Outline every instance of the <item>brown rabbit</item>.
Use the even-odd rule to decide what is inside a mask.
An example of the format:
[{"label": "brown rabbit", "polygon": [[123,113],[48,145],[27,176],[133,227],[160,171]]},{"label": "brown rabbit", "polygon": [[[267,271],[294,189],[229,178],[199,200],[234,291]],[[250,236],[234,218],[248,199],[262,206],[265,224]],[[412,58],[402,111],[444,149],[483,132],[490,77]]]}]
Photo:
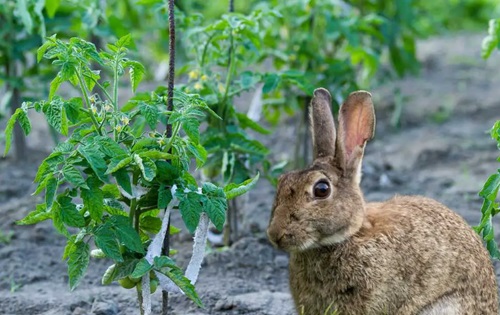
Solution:
[{"label": "brown rabbit", "polygon": [[311,104],[311,120],[315,161],[307,169],[288,173],[280,177],[268,231],[269,239],[278,247],[290,253],[290,285],[294,301],[299,314],[322,315],[328,310],[335,310],[341,315],[397,314],[402,315],[498,314],[498,296],[495,274],[489,256],[480,239],[461,217],[437,201],[419,196],[397,196],[383,203],[365,203],[360,187],[361,163],[366,142],[373,137],[375,122],[374,110],[370,93],[362,91],[352,93],[340,109],[338,137],[330,107],[331,97],[326,89],[316,89]]}]

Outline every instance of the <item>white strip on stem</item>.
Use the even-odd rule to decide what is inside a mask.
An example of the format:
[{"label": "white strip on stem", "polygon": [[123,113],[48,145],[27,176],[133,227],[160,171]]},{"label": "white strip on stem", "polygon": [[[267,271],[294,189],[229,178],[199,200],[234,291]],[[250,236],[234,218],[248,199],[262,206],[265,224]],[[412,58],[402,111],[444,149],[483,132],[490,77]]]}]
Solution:
[{"label": "white strip on stem", "polygon": [[207,239],[208,228],[209,224],[209,219],[206,213],[204,211],[201,215],[200,220],[195,233],[193,248],[193,253],[190,261],[187,267],[185,275],[190,281],[193,285],[196,283],[199,273],[204,256]]},{"label": "white strip on stem", "polygon": [[148,272],[142,277],[141,281],[142,287],[142,306],[144,313],[144,315],[151,315],[151,302],[150,283],[149,272]]}]

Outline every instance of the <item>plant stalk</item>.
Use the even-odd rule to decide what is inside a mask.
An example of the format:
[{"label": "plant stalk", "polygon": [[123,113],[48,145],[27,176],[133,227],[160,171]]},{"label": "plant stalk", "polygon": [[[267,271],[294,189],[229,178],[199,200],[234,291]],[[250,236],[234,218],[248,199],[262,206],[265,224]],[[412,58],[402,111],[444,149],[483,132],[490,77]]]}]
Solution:
[{"label": "plant stalk", "polygon": [[[174,17],[175,4],[175,0],[168,0],[168,8],[169,30],[169,69],[168,74],[167,111],[173,112],[174,83],[175,71],[175,15]],[[162,248],[162,254],[168,257],[170,249],[170,219],[169,221]],[[163,290],[162,291],[162,315],[168,315],[168,292]],[[169,138],[170,143],[173,143],[172,125],[167,123],[166,128],[166,137]],[[171,144],[167,152],[171,153]],[[178,131],[177,129],[175,135]]]}]

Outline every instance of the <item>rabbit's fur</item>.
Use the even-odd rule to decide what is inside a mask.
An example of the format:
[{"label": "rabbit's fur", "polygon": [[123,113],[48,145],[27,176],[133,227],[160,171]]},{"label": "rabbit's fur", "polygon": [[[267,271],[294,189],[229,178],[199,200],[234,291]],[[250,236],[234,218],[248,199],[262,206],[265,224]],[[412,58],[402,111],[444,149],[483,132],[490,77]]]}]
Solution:
[{"label": "rabbit's fur", "polygon": [[[278,247],[290,252],[290,285],[294,301],[300,315],[323,315],[327,309],[336,309],[340,315],[398,314],[403,315],[498,314],[498,298],[495,274],[489,256],[480,239],[461,217],[437,201],[419,196],[397,196],[383,203],[365,203],[359,184],[361,176],[361,162],[366,142],[372,138],[375,126],[375,116],[370,93],[362,91],[352,93],[340,109],[338,137],[330,108],[330,95],[326,89],[316,89],[311,105],[311,119],[315,160],[308,169],[288,173],[280,177],[268,231],[269,239]],[[317,182],[326,182],[330,188],[329,195],[321,199],[314,195]]]}]

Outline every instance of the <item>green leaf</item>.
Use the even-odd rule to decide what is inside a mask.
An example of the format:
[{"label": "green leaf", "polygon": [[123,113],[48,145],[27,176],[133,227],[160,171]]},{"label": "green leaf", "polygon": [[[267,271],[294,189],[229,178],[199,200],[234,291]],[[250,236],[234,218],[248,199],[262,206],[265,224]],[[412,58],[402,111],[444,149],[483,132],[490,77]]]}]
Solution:
[{"label": "green leaf", "polygon": [[486,199],[493,201],[496,199],[500,185],[500,174],[498,173],[497,173],[490,176],[485,183],[482,189],[479,193],[480,196]]},{"label": "green leaf", "polygon": [[61,72],[59,72],[59,74],[51,81],[50,86],[49,94],[48,99],[50,101],[52,101],[56,93],[60,86],[64,81],[62,78]]},{"label": "green leaf", "polygon": [[142,243],[139,236],[137,232],[130,224],[130,219],[125,216],[112,216],[109,222],[111,222],[114,229],[119,240],[124,246],[132,251],[143,254],[145,253]]},{"label": "green leaf", "polygon": [[232,199],[236,197],[244,194],[254,187],[258,180],[260,175],[258,172],[255,177],[249,179],[239,184],[236,184],[232,183],[223,188],[227,199],[228,200]]},{"label": "green leaf", "polygon": [[67,237],[71,237],[67,229],[64,224],[63,220],[62,211],[60,206],[58,202],[54,202],[51,209],[52,215],[53,224],[57,231],[63,235]]},{"label": "green leaf", "polygon": [[135,154],[134,155],[134,160],[137,165],[141,171],[143,176],[146,181],[152,181],[156,175],[157,168],[155,163],[151,159],[146,157],[147,158],[142,159],[139,155]]},{"label": "green leaf", "polygon": [[118,262],[123,262],[123,258],[120,249],[120,245],[116,237],[115,233],[108,224],[103,224],[96,229],[94,235],[94,239],[96,246],[102,250],[106,255],[108,257]]},{"label": "green leaf", "polygon": [[123,262],[114,264],[109,266],[102,278],[102,284],[107,285],[111,284],[114,280],[121,279],[131,275],[136,266],[140,259],[130,259],[132,260],[127,260]]},{"label": "green leaf", "polygon": [[64,104],[60,98],[55,98],[43,108],[43,110],[48,122],[55,130],[62,134],[66,136],[68,135],[68,125],[66,113],[64,106]]},{"label": "green leaf", "polygon": [[15,123],[19,114],[22,110],[18,108],[8,121],[4,132],[6,145],[5,146],[4,155],[5,157],[10,149],[10,148],[12,140],[12,136]]},{"label": "green leaf", "polygon": [[116,47],[120,48],[125,47],[130,45],[132,40],[131,38],[131,34],[127,34],[118,39],[118,40],[115,44]]},{"label": "green leaf", "polygon": [[111,157],[122,156],[127,155],[127,151],[121,147],[118,143],[109,137],[105,136],[97,136],[94,141],[98,144],[99,148],[103,153],[109,157]]},{"label": "green leaf", "polygon": [[157,217],[149,216],[142,216],[140,220],[140,228],[144,231],[156,234],[160,231],[162,223],[161,219]]},{"label": "green leaf", "polygon": [[103,191],[103,197],[106,198],[114,198],[116,199],[121,197],[120,192],[117,186],[113,184],[107,184],[103,186],[101,190]]},{"label": "green leaf", "polygon": [[204,209],[211,221],[219,231],[222,231],[225,220],[225,217],[227,209],[227,202],[225,194],[222,188],[218,187],[211,183],[205,183],[202,188],[202,192],[208,197],[204,203]]},{"label": "green leaf", "polygon": [[72,165],[66,165],[62,170],[63,175],[66,180],[71,184],[76,187],[81,187],[86,189],[90,189],[89,188],[85,182],[85,180],[79,171]]},{"label": "green leaf", "polygon": [[183,129],[189,138],[194,144],[198,144],[200,139],[200,135],[199,131],[200,123],[197,119],[185,119],[187,120],[183,120],[181,124]]},{"label": "green leaf", "polygon": [[197,168],[200,168],[206,161],[207,157],[207,153],[203,146],[199,144],[188,143],[186,147],[191,154],[195,157],[196,161]]},{"label": "green leaf", "polygon": [[94,172],[100,180],[104,182],[108,182],[108,179],[106,175],[107,167],[106,163],[102,155],[99,151],[95,146],[86,145],[84,146],[79,146],[77,150],[87,161]]},{"label": "green leaf", "polygon": [[132,161],[132,157],[130,156],[121,156],[111,159],[110,163],[107,167],[106,173],[104,174],[109,174],[114,173],[119,170],[126,166],[128,166]]},{"label": "green leaf", "polygon": [[154,257],[154,268],[158,270],[160,270],[167,267],[169,268],[173,268],[177,269],[179,268],[171,258],[167,256],[161,256],[157,257]]},{"label": "green leaf", "polygon": [[[144,76],[145,72],[145,70],[144,66],[140,63],[136,61],[127,61],[124,66],[125,67],[129,67],[130,69],[129,71],[132,90],[135,94],[135,92],[139,84],[142,80]],[[152,129],[154,129],[153,126]]]},{"label": "green leaf", "polygon": [[251,140],[246,137],[242,134],[238,133],[231,133],[228,137],[231,145],[234,149],[246,153],[257,155],[266,155],[270,152],[263,144],[256,140]]},{"label": "green leaf", "polygon": [[255,131],[266,135],[271,133],[271,131],[263,127],[258,123],[248,117],[246,114],[242,113],[236,113],[236,116],[240,124],[241,128],[246,129],[244,128],[249,128]]},{"label": "green leaf", "polygon": [[45,204],[39,204],[34,211],[30,212],[27,216],[20,220],[16,221],[16,224],[21,225],[29,225],[37,223],[51,218],[52,216],[50,211],[46,211],[47,209]]},{"label": "green leaf", "polygon": [[104,199],[102,190],[100,188],[100,181],[93,177],[89,177],[87,180],[87,184],[90,189],[81,188],[81,197],[83,200],[85,210],[89,212],[91,218],[97,222],[101,222],[103,211],[103,207]]},{"label": "green leaf", "polygon": [[262,90],[264,94],[270,93],[271,92],[276,89],[281,79],[279,75],[273,73],[265,75],[264,84]]},{"label": "green leaf", "polygon": [[31,124],[26,111],[21,108],[19,108],[15,111],[21,110],[20,111],[18,115],[17,120],[19,123],[25,135],[27,135],[30,133],[31,129]]},{"label": "green leaf", "polygon": [[141,102],[140,107],[140,113],[145,117],[147,122],[151,129],[155,130],[158,123],[159,112],[157,107]]},{"label": "green leaf", "polygon": [[58,198],[58,202],[60,206],[61,218],[64,223],[69,226],[76,227],[80,227],[80,228],[85,226],[85,220],[83,216],[79,213],[75,205],[70,197],[63,196]]},{"label": "green leaf", "polygon": [[175,155],[168,153],[155,150],[151,150],[147,151],[139,153],[139,156],[142,158],[150,158],[156,160],[171,160],[177,157]]},{"label": "green leaf", "polygon": [[121,169],[113,173],[114,178],[115,177],[118,184],[122,189],[130,195],[132,195],[132,188],[130,180],[130,177],[126,169]]},{"label": "green leaf", "polygon": [[62,259],[65,260],[70,257],[68,256],[73,253],[76,249],[75,243],[77,242],[77,235],[72,235],[67,239],[66,246],[65,246],[63,254]]},{"label": "green leaf", "polygon": [[177,269],[172,269],[168,271],[167,271],[166,275],[186,294],[186,296],[196,303],[199,307],[203,307],[203,303],[202,302],[198,296],[195,290],[195,288],[191,283],[183,274],[181,270]]},{"label": "green leaf", "polygon": [[68,265],[68,270],[70,289],[72,291],[77,287],[86,272],[89,263],[90,257],[90,250],[89,245],[81,241],[74,244],[74,250],[69,254]]},{"label": "green leaf", "polygon": [[179,201],[179,209],[184,222],[190,233],[193,233],[198,225],[200,218],[201,213],[203,209],[202,203],[204,196],[201,195],[195,192],[189,192]]},{"label": "green leaf", "polygon": [[52,176],[47,180],[46,188],[45,201],[47,209],[51,209],[52,206],[54,201],[58,186],[58,182],[57,179]]},{"label": "green leaf", "polygon": [[130,276],[130,277],[135,278],[140,278],[153,269],[153,266],[145,259],[147,258],[142,258],[136,265],[134,270]]},{"label": "green leaf", "polygon": [[[46,40],[43,44],[43,45],[38,48],[37,51],[37,62],[40,62],[42,59],[44,55],[48,48],[53,46],[54,45],[52,41],[48,40]],[[53,1],[51,0],[46,0],[49,1]]]},{"label": "green leaf", "polygon": [[172,195],[171,190],[167,188],[164,184],[161,184],[158,190],[158,200],[157,204],[159,209],[166,209],[168,205],[171,201],[172,199]]},{"label": "green leaf", "polygon": [[47,12],[47,14],[49,18],[53,18],[60,4],[61,0],[45,0],[45,8]]}]

